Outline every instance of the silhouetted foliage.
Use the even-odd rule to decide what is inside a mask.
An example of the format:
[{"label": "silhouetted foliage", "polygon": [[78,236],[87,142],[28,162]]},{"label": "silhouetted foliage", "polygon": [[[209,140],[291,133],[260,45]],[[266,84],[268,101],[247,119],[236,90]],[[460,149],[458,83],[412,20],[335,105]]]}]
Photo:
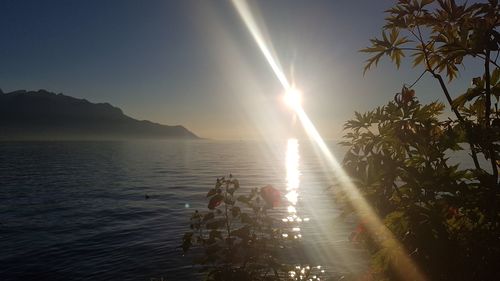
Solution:
[{"label": "silhouetted foliage", "polygon": [[193,263],[200,265],[200,271],[207,273],[207,280],[305,280],[313,277],[317,278],[322,277],[323,273],[320,267],[312,267],[305,265],[292,265],[282,253],[284,249],[294,242],[292,237],[288,236],[282,221],[271,213],[281,199],[280,191],[269,185],[260,188],[254,188],[246,195],[237,195],[240,188],[239,181],[230,175],[228,178],[224,177],[217,179],[215,186],[207,192],[208,212],[195,211],[191,218],[190,231],[184,234],[182,247],[185,253],[192,250],[195,256]]},{"label": "silhouetted foliage", "polygon": [[[500,34],[497,30],[500,26],[500,7],[497,0],[490,0],[486,3],[465,4],[458,4],[453,0],[399,0],[396,5],[387,11],[388,15],[381,39],[371,39],[371,46],[360,51],[374,55],[368,59],[364,69],[365,72],[373,66],[376,66],[381,57],[388,56],[399,68],[402,58],[409,54],[413,59],[413,67],[422,66],[424,71],[414,84],[425,74],[429,73],[438,81],[441,88],[458,121],[465,131],[465,140],[469,143],[474,164],[477,171],[487,173],[478,161],[478,154],[482,154],[490,162],[489,169],[491,176],[480,179],[484,185],[498,185],[498,168],[500,157],[500,146],[496,144],[500,135],[500,113],[498,109],[498,103],[500,96],[499,74],[497,61],[500,47]],[[453,99],[441,75],[446,74],[450,83],[459,73],[458,66],[463,65],[465,59],[471,59],[480,60],[484,65],[484,75],[473,79],[473,87],[463,94]],[[491,66],[497,68],[491,72]],[[492,99],[496,100],[493,107]]]},{"label": "silhouetted foliage", "polygon": [[[500,96],[500,71],[496,62],[500,43],[500,35],[497,31],[500,23],[499,6],[496,0],[474,4],[458,4],[451,0],[400,0],[389,10],[381,39],[371,39],[371,46],[361,51],[373,54],[367,61],[365,71],[376,65],[382,56],[388,56],[399,68],[402,58],[409,53],[413,58],[413,65],[425,68],[422,74],[430,73],[437,81],[456,117],[445,120],[441,114],[446,107],[437,101],[423,106],[415,96],[412,86],[405,86],[390,103],[363,114],[356,113],[354,118],[345,124],[346,135],[343,144],[349,148],[342,164],[383,222],[403,245],[408,253],[430,280],[500,280],[500,272],[497,267],[500,250],[500,187],[498,183],[498,171],[500,155],[500,113],[497,106]],[[356,238],[364,243],[372,254],[371,277],[376,280],[393,280],[404,279],[394,274],[397,261],[391,260],[391,250],[373,241],[386,239],[357,230]],[[451,82],[459,73],[458,67],[466,58],[479,59],[484,63],[484,75],[473,79],[471,88],[454,100],[440,74],[445,74]],[[470,149],[470,160],[475,167],[467,169],[449,160],[452,155],[467,155],[463,147],[468,142]],[[487,160],[489,167],[481,167],[480,157]]]}]

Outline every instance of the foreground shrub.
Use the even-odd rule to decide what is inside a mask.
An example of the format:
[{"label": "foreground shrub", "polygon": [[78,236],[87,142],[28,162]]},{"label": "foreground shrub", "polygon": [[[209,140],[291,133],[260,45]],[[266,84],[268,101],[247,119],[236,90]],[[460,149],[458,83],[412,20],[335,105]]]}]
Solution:
[{"label": "foreground shrub", "polygon": [[201,272],[205,272],[208,280],[306,280],[310,279],[319,280],[323,277],[324,270],[319,267],[291,264],[289,258],[284,254],[283,250],[296,244],[281,219],[278,219],[279,211],[273,209],[280,204],[281,198],[280,192],[272,186],[251,189],[246,195],[238,195],[240,190],[239,181],[231,176],[217,179],[215,186],[207,192],[208,203],[206,212],[195,211],[191,218],[190,231],[184,234],[182,247],[185,253],[192,251],[194,255],[194,263],[198,265]]},{"label": "foreground shrub", "polygon": [[[344,159],[344,165],[359,189],[385,224],[399,240],[411,257],[430,280],[500,280],[500,272],[497,267],[500,250],[500,187],[499,183],[500,145],[500,113],[498,106],[500,95],[500,72],[497,60],[500,49],[500,7],[497,0],[458,4],[453,0],[399,0],[388,11],[381,38],[373,38],[369,47],[362,50],[370,55],[365,66],[365,71],[376,65],[382,57],[387,57],[399,67],[404,57],[412,57],[413,67],[422,67],[422,74],[409,86],[405,85],[391,103],[364,114],[356,113],[356,117],[345,124],[347,132],[344,143],[349,149]],[[384,247],[376,233],[359,235],[373,255],[372,277],[377,280],[396,280],[405,278],[394,273],[398,263],[391,259],[391,250]],[[445,105],[436,102],[425,105],[419,103],[412,88],[426,74],[436,80],[451,111],[451,117],[441,115]],[[459,76],[461,65],[478,62],[480,74],[470,82],[472,87],[454,96],[442,76],[447,75],[449,84]],[[462,161],[462,166],[449,160],[451,156]]]},{"label": "foreground shrub", "polygon": [[[498,280],[497,259],[500,255],[500,217],[497,209],[500,204],[500,199],[497,190],[481,184],[478,173],[472,169],[461,169],[459,163],[453,164],[449,162],[449,154],[461,150],[460,143],[463,139],[463,132],[459,126],[448,120],[440,121],[439,116],[444,108],[442,104],[436,102],[423,106],[412,96],[406,100],[398,99],[364,114],[357,114],[356,119],[348,121],[345,126],[348,131],[343,142],[349,149],[343,161],[344,167],[365,197],[385,224],[405,247],[408,253],[433,280]],[[356,238],[363,241],[373,255],[373,275],[376,280],[387,278],[397,280],[391,262],[391,252],[374,241],[384,238],[368,234],[361,228]]]}]

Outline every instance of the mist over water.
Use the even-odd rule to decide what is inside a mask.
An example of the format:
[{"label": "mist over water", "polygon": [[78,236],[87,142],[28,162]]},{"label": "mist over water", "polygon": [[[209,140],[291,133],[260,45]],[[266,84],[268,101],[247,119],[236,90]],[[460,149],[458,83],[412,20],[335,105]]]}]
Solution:
[{"label": "mist over water", "polygon": [[[284,214],[289,206],[295,207],[292,213],[311,220],[300,223],[301,240],[305,247],[300,255],[291,259],[306,258],[330,271],[345,272],[358,268],[363,264],[362,251],[347,240],[353,223],[338,219],[339,212],[331,195],[325,189],[334,182],[323,168],[321,160],[308,142],[284,140],[275,142],[241,141],[141,141],[119,142],[0,142],[0,256],[0,280],[36,279],[46,280],[146,280],[153,278],[199,280],[188,256],[184,257],[180,248],[182,234],[189,229],[189,218],[193,210],[206,210],[206,192],[214,185],[216,178],[231,173],[238,178],[243,189],[271,184],[285,195],[291,191],[298,191],[298,200],[293,204],[283,203]],[[341,158],[344,152],[332,142],[330,146],[335,156]],[[290,144],[297,155],[290,155]],[[290,175],[290,165],[296,175]]]}]

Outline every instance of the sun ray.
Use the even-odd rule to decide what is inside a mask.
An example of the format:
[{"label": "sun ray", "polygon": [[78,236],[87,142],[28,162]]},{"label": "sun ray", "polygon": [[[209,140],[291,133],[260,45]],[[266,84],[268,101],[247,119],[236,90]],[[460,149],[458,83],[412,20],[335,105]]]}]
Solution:
[{"label": "sun ray", "polygon": [[273,71],[282,85],[286,89],[290,89],[290,84],[283,71],[281,66],[279,62],[275,56],[273,56],[272,47],[270,43],[265,41],[265,37],[261,31],[246,1],[234,0],[232,2],[243,21],[257,44],[262,53],[268,62]]},{"label": "sun ray", "polygon": [[371,235],[377,235],[376,241],[381,241],[381,246],[392,250],[393,261],[397,261],[397,264],[393,264],[394,268],[403,280],[409,280],[422,281],[426,280],[425,276],[420,272],[403,247],[379,219],[371,207],[348,177],[325,143],[323,139],[303,109],[300,103],[300,95],[297,89],[291,86],[282,69],[277,58],[273,55],[271,42],[266,41],[246,1],[244,0],[231,0],[234,6],[268,63],[285,90],[285,97],[291,105],[290,107],[298,117],[308,136],[319,149],[324,157],[329,168],[334,174],[339,183],[338,188],[341,188],[347,195],[352,205],[355,209],[359,216],[362,216],[367,229]]}]

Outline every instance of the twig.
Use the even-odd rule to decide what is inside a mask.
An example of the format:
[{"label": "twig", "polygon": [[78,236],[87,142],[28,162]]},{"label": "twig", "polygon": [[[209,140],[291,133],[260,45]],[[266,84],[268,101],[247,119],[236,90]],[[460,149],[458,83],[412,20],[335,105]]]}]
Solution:
[{"label": "twig", "polygon": [[[490,120],[491,108],[491,89],[489,61],[490,59],[490,50],[486,49],[486,59],[484,64],[485,72],[485,96],[486,94],[485,101],[485,125],[487,131],[491,128]],[[495,151],[492,144],[490,140],[486,140],[490,156],[490,160],[492,168],[493,175],[492,176],[496,186],[498,179],[498,170],[496,162]]]},{"label": "twig", "polygon": [[413,86],[419,82],[419,81],[424,75],[427,71],[427,69],[425,69],[421,74],[416,80],[417,81],[415,81],[407,88],[413,88]]}]

